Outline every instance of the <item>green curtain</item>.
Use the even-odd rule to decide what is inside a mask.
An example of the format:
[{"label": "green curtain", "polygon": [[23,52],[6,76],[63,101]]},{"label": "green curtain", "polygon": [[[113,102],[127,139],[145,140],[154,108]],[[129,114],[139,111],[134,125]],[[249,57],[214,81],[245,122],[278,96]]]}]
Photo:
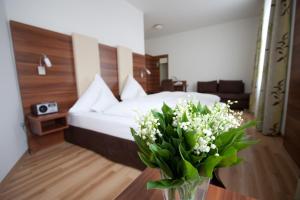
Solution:
[{"label": "green curtain", "polygon": [[[266,48],[262,50],[262,29],[264,21],[263,14],[261,18],[260,29],[258,33],[257,49],[255,63],[250,101],[250,110],[255,113],[256,118],[258,122],[257,129],[266,135],[276,135],[280,133],[281,124],[285,94],[287,71],[288,65],[290,34],[291,26],[292,0],[272,0],[267,35]],[[263,68],[259,70],[259,62],[262,58],[260,52],[265,51]],[[259,74],[261,77],[260,81],[258,80]],[[266,10],[264,6],[264,13]]]}]

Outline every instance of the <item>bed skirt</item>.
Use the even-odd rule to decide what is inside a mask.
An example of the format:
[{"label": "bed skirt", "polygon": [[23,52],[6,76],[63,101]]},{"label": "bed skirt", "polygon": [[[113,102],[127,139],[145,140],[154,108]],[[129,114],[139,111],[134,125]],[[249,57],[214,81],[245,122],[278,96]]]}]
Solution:
[{"label": "bed skirt", "polygon": [[112,161],[126,165],[143,171],[146,167],[140,160],[137,153],[138,149],[137,145],[132,141],[121,138],[116,137],[101,133],[85,129],[71,126],[65,131],[64,136],[66,141],[71,143],[93,151],[103,156]]}]

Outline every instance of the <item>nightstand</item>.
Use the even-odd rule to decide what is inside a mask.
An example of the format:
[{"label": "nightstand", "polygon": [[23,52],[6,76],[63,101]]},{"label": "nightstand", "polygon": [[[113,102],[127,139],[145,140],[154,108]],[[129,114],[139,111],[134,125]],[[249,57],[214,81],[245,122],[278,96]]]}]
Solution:
[{"label": "nightstand", "polygon": [[30,132],[36,135],[41,136],[57,132],[62,131],[68,128],[67,117],[67,112],[58,112],[60,113],[49,114],[40,116],[28,115],[27,117],[30,128]]}]

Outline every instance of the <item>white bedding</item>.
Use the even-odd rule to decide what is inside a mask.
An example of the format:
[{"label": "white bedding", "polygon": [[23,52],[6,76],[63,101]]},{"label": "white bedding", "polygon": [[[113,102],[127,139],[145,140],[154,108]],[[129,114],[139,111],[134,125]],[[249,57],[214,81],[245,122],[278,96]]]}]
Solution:
[{"label": "white bedding", "polygon": [[175,107],[179,100],[190,99],[199,101],[203,104],[208,105],[208,106],[220,101],[219,97],[215,95],[207,94],[192,92],[161,92],[155,94],[149,95],[132,100],[127,100],[119,103],[105,110],[104,109],[104,114],[119,116],[124,117],[134,118],[137,114],[137,112],[144,114],[151,109],[155,109],[160,110],[164,102],[171,107]]},{"label": "white bedding", "polygon": [[78,113],[70,112],[68,118],[68,123],[73,126],[78,127],[113,136],[133,141],[133,138],[130,132],[130,127],[135,128],[136,128],[137,124],[135,122],[132,118],[127,118],[108,115],[103,114],[94,112],[80,112]]},{"label": "white bedding", "polygon": [[163,92],[155,94],[149,95],[133,100],[128,100],[118,103],[111,107],[105,110],[103,113],[83,111],[77,112],[69,112],[69,117],[68,121],[70,125],[106,134],[125,139],[129,140],[133,140],[130,131],[130,127],[134,128],[138,127],[134,119],[136,116],[138,111],[143,114],[151,109],[160,109],[164,102],[168,104],[169,106],[174,107],[179,100],[180,99],[192,99],[199,100],[201,103],[209,106],[216,102],[220,101],[220,98],[217,96],[208,94],[196,93],[188,92],[190,93],[180,92]]}]

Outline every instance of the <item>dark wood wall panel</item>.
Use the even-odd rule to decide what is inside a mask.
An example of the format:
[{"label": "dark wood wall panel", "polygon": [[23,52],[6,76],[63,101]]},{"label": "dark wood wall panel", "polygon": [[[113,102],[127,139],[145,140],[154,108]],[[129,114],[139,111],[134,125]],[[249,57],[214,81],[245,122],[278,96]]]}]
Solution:
[{"label": "dark wood wall panel", "polygon": [[[54,101],[58,102],[61,111],[66,111],[73,105],[77,98],[77,94],[75,76],[73,56],[72,40],[70,36],[35,27],[12,21],[10,23],[14,50],[16,66],[24,114],[26,117],[30,112],[30,106],[37,103],[50,101]],[[34,151],[44,147],[63,140],[62,132],[55,134],[46,135],[42,137],[34,135],[27,131],[30,150]],[[52,68],[47,68],[47,76],[39,76],[37,72],[37,68],[42,53],[46,54],[52,62]]]},{"label": "dark wood wall panel", "polygon": [[[25,116],[30,114],[30,106],[37,103],[50,101],[54,101],[58,102],[61,111],[66,111],[74,104],[77,99],[76,81],[75,74],[73,53],[72,40],[71,36],[28,25],[13,21],[10,22],[14,51],[18,78],[24,113]],[[154,57],[148,56],[148,64],[146,64],[147,56],[135,53],[133,53],[133,66],[134,76],[138,82],[142,85],[145,91],[159,92],[159,70],[156,66],[156,61]],[[101,75],[104,80],[116,96],[119,96],[118,77],[117,48],[101,44],[99,44]],[[62,132],[41,136],[34,135],[27,131],[29,147],[32,152],[46,147],[63,140],[63,136]],[[38,76],[37,69],[42,54],[46,54],[50,59],[53,66],[52,68],[46,68],[47,72],[47,76]],[[141,78],[141,72],[146,65],[151,70],[152,74],[148,76],[144,70],[144,78]]]},{"label": "dark wood wall panel", "polygon": [[300,147],[299,143],[300,139],[300,85],[300,4],[297,3],[296,11],[294,35],[294,39],[292,59],[290,82],[288,98],[288,108],[287,112],[285,132],[284,141],[284,145],[287,150],[291,156],[296,162],[300,167]]},{"label": "dark wood wall panel", "polygon": [[[147,75],[144,69],[144,68],[146,65],[145,56],[140,54],[134,53],[133,54],[133,68],[134,78],[141,84],[145,91],[148,91],[147,84]],[[141,73],[144,73],[144,77],[141,77]]]},{"label": "dark wood wall panel", "polygon": [[110,88],[115,95],[117,96],[119,95],[118,80],[118,72],[117,53],[117,48],[101,44],[99,44],[100,60],[101,71],[101,75],[104,80]]},{"label": "dark wood wall panel", "polygon": [[[48,101],[58,101],[61,110],[68,110],[73,104],[76,101],[77,97],[74,66],[72,43],[71,37],[66,35],[30,26],[12,21],[11,23],[11,29],[17,70],[24,111],[24,114],[30,114],[30,105],[41,102]],[[37,73],[37,68],[42,53],[46,54],[50,59],[53,65],[51,68],[47,68],[47,76],[39,76]]]},{"label": "dark wood wall panel", "polygon": [[146,63],[146,67],[151,71],[151,75],[148,75],[147,78],[147,84],[148,92],[153,93],[159,92],[160,90],[160,74],[159,69],[156,64],[157,64],[158,60],[158,58],[148,55],[145,56]]}]

